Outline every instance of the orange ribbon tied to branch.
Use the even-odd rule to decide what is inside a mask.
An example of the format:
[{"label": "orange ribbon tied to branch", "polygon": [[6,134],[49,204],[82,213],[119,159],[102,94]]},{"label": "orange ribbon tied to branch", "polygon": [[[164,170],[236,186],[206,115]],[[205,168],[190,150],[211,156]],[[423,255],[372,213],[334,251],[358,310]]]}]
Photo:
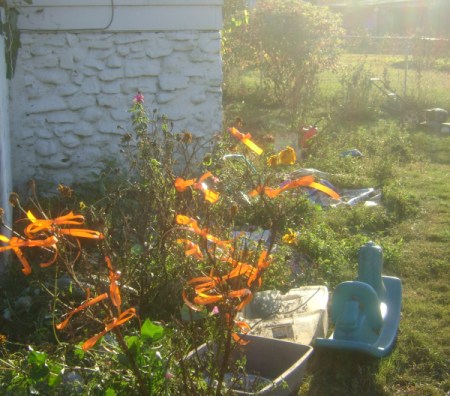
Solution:
[{"label": "orange ribbon tied to branch", "polygon": [[176,220],[177,224],[188,226],[188,230],[193,232],[205,238],[209,241],[216,244],[216,245],[224,248],[234,250],[229,241],[224,241],[208,233],[208,229],[202,229],[198,226],[198,222],[194,219],[188,217],[184,215],[177,215]]},{"label": "orange ribbon tied to branch", "polygon": [[[244,334],[248,333],[251,329],[249,325],[246,322],[235,320],[231,315],[227,314],[226,317],[226,321],[229,328],[233,328],[234,326],[238,327],[239,331]],[[249,343],[249,341],[243,339],[240,335],[235,332],[234,331],[231,335],[235,342],[236,342],[241,345],[245,345]]]},{"label": "orange ribbon tied to branch", "polygon": [[122,303],[120,291],[117,282],[120,278],[121,274],[113,269],[112,264],[110,258],[106,256],[105,259],[108,269],[109,273],[110,285],[110,298],[114,306],[116,306],[120,313],[120,308]]},{"label": "orange ribbon tied to branch", "polygon": [[328,187],[320,183],[315,182],[314,176],[305,176],[298,179],[288,182],[280,188],[275,189],[270,187],[264,186],[259,186],[248,194],[252,197],[265,193],[264,194],[271,198],[273,198],[279,195],[283,192],[293,188],[302,187],[307,187],[316,189],[328,195],[334,199],[339,199],[340,195],[335,191]]},{"label": "orange ribbon tied to branch", "polygon": [[62,234],[78,238],[103,239],[104,237],[102,233],[93,230],[78,228],[60,228],[61,226],[74,225],[80,225],[84,224],[84,217],[81,215],[76,215],[72,212],[66,215],[58,217],[54,219],[37,219],[29,210],[26,215],[31,222],[25,229],[24,232],[27,237],[33,239],[41,232]]},{"label": "orange ribbon tied to branch", "polygon": [[237,138],[243,143],[250,149],[256,153],[257,155],[261,155],[263,151],[262,149],[251,140],[251,134],[245,134],[245,135],[235,128],[231,126],[228,130],[231,134]]},{"label": "orange ribbon tied to branch", "polygon": [[58,240],[55,236],[51,236],[45,239],[34,240],[28,239],[21,239],[14,236],[10,239],[5,236],[0,234],[0,241],[7,243],[10,245],[0,247],[0,252],[8,250],[12,250],[16,255],[20,261],[23,267],[22,272],[26,275],[31,274],[32,270],[30,265],[28,261],[24,255],[21,249],[28,247],[38,247],[49,248],[54,250],[54,254],[53,258],[49,261],[45,263],[40,264],[41,267],[45,267],[49,266],[55,262],[57,255],[57,251],[56,244]]},{"label": "orange ribbon tied to branch", "polygon": [[70,312],[65,320],[57,325],[56,326],[57,329],[60,330],[64,329],[67,325],[74,314],[83,310],[90,306],[91,306],[99,302],[108,298],[108,293],[104,293],[100,295],[87,301],[81,305]]},{"label": "orange ribbon tied to branch", "polygon": [[185,252],[186,256],[192,256],[197,259],[200,260],[204,258],[204,257],[198,244],[196,244],[193,242],[187,239],[177,239],[177,243],[184,244]]},{"label": "orange ribbon tied to branch", "polygon": [[136,312],[135,308],[130,308],[120,314],[118,318],[113,318],[111,322],[106,325],[104,330],[89,339],[83,343],[82,348],[85,351],[91,349],[98,341],[101,338],[107,333],[117,327],[122,325],[131,319],[136,316]]},{"label": "orange ribbon tied to branch", "polygon": [[211,177],[214,177],[211,172],[207,172],[198,179],[198,181],[195,179],[190,179],[186,180],[180,177],[176,178],[174,185],[177,191],[181,192],[185,191],[188,187],[193,186],[193,188],[202,191],[204,195],[206,201],[212,203],[216,203],[219,199],[220,196],[219,193],[209,189],[205,182],[205,180]]}]

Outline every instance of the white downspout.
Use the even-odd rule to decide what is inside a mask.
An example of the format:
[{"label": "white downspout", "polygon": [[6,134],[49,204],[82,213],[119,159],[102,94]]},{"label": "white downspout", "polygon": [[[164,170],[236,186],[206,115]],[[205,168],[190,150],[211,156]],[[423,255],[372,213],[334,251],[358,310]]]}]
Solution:
[{"label": "white downspout", "polygon": [[[8,83],[6,76],[5,47],[4,36],[0,34],[0,206],[4,211],[3,221],[8,225],[12,225],[12,214],[11,207],[8,202],[9,195],[12,191],[11,164],[11,149],[9,123],[9,116]],[[3,252],[0,256],[0,279],[5,278],[2,276],[6,268],[7,256]],[[5,13],[4,8],[0,8],[0,17],[3,24]],[[0,226],[0,233],[9,236],[8,231]]]}]

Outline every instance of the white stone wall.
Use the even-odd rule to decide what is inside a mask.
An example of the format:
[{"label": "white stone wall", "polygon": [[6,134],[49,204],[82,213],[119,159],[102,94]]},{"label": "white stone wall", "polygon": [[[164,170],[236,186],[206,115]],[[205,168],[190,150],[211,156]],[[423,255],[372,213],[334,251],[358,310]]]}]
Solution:
[{"label": "white stone wall", "polygon": [[66,33],[62,32],[30,32],[21,33],[21,44],[15,74],[10,86],[10,108],[13,174],[14,186],[19,189],[31,178],[48,182],[69,184],[86,181],[99,174],[103,166],[102,159],[117,160],[118,146],[123,132],[118,126],[130,127],[128,109],[131,105],[133,96],[140,90],[145,96],[145,104],[150,110],[156,109],[173,121],[175,132],[188,131],[198,136],[210,135],[220,130],[222,117],[221,102],[222,71],[220,53],[220,32],[213,31],[115,32]]}]

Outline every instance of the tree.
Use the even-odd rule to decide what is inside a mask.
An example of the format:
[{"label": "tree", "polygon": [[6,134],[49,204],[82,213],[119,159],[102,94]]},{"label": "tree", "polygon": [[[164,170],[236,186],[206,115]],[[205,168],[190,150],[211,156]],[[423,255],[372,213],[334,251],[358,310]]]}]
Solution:
[{"label": "tree", "polygon": [[312,105],[316,89],[318,74],[323,70],[333,68],[340,52],[341,38],[343,31],[339,17],[332,13],[327,8],[315,6],[298,0],[260,0],[250,14],[249,25],[249,43],[253,50],[258,56],[254,58],[258,64],[278,100],[285,103],[293,118],[303,115]]}]

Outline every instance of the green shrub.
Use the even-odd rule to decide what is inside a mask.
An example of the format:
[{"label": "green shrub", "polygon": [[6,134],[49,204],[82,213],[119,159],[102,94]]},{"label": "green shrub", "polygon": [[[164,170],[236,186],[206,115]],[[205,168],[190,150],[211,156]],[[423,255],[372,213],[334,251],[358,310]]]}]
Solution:
[{"label": "green shrub", "polygon": [[314,104],[313,100],[317,92],[317,77],[319,72],[334,67],[340,50],[340,37],[343,33],[339,18],[325,8],[313,6],[309,3],[290,0],[264,0],[259,2],[250,15],[249,29],[250,43],[256,55],[255,64],[257,64],[265,80],[269,81],[273,94],[291,115],[292,119],[304,115]]}]

